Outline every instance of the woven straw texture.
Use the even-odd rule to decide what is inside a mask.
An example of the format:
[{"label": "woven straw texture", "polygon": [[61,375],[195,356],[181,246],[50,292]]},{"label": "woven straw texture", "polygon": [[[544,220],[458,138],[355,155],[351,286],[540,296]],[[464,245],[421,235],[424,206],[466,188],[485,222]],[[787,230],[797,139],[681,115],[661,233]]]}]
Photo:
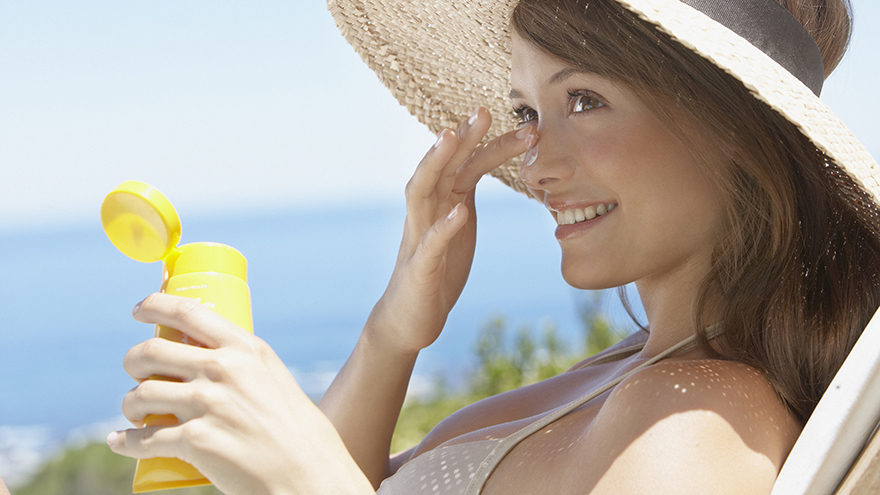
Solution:
[{"label": "woven straw texture", "polygon": [[[497,136],[514,128],[516,124],[508,98],[510,65],[508,21],[515,0],[328,0],[328,6],[338,27],[345,38],[402,105],[434,132],[459,125],[478,106],[486,107],[495,119],[489,138]],[[732,31],[679,0],[616,0],[622,5],[738,79],[758,98],[792,122],[836,165],[848,175],[838,179],[842,192],[857,204],[864,203],[863,195],[854,186],[868,193],[875,204],[880,204],[880,166],[833,112],[801,82],[765,54]],[[518,173],[520,160],[516,158],[490,173],[515,190],[527,193]]]}]

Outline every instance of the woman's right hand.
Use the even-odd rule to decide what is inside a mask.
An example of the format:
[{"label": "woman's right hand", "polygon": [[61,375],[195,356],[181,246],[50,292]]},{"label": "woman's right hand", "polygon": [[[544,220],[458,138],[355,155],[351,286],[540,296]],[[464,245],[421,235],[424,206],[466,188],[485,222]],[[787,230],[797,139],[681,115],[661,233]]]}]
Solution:
[{"label": "woman's right hand", "polygon": [[407,214],[397,262],[387,289],[371,313],[366,327],[382,344],[406,353],[417,352],[435,341],[445,324],[448,315],[461,293],[468,277],[474,254],[476,233],[476,217],[474,205],[474,192],[477,183],[482,176],[512,158],[522,154],[535,145],[538,135],[533,126],[527,126],[481,144],[491,124],[491,116],[487,110],[480,108],[455,131],[447,129],[440,132],[437,141],[420,163],[406,188]]}]

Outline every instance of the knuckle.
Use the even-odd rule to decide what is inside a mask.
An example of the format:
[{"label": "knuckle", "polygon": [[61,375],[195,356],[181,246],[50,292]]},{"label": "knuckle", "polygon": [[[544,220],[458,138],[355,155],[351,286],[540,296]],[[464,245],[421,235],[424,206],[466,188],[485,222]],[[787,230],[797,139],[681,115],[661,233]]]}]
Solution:
[{"label": "knuckle", "polygon": [[156,303],[155,300],[158,296],[159,293],[152,293],[142,300],[140,304],[140,309],[149,308],[152,306]]},{"label": "knuckle", "polygon": [[155,389],[155,383],[150,380],[146,380],[138,385],[129,392],[124,400],[124,403],[127,399],[129,405],[142,402],[149,400]]},{"label": "knuckle", "polygon": [[258,357],[263,358],[274,355],[274,351],[269,344],[259,337],[254,336],[251,338],[247,339],[247,344],[251,352]]},{"label": "knuckle", "polygon": [[472,165],[474,161],[478,155],[480,151],[485,145],[478,145],[462,162],[461,166],[457,169],[456,173],[457,175],[468,170]]},{"label": "knuckle", "polygon": [[221,357],[216,357],[205,362],[203,370],[205,378],[213,382],[223,382],[228,380],[230,376],[229,365],[227,361]]},{"label": "knuckle", "polygon": [[123,369],[135,379],[146,377],[137,376],[139,368],[139,364],[145,361],[150,361],[154,360],[161,355],[161,351],[157,348],[162,344],[153,338],[137,345],[128,350],[123,359]]},{"label": "knuckle", "polygon": [[514,144],[516,139],[514,135],[509,134],[505,134],[498,139],[492,140],[485,144],[484,148],[486,152],[493,155],[499,153],[506,147]]},{"label": "knuckle", "polygon": [[191,403],[203,408],[213,403],[215,403],[217,394],[212,391],[214,387],[206,386],[199,387],[192,387],[189,393],[189,399]]},{"label": "knuckle", "polygon": [[123,359],[123,368],[128,374],[133,376],[135,369],[135,364],[138,359],[138,355],[139,353],[137,348],[131,348],[125,355]]},{"label": "knuckle", "polygon": [[436,225],[428,231],[419,243],[417,247],[417,253],[422,259],[426,259],[432,257],[434,249],[432,239],[438,237],[439,231]]},{"label": "knuckle", "polygon": [[146,359],[150,360],[154,360],[162,355],[162,351],[160,348],[163,343],[159,338],[152,338],[142,343],[140,347],[140,356]]},{"label": "knuckle", "polygon": [[204,425],[202,421],[195,420],[191,420],[180,425],[180,430],[181,438],[186,446],[193,451],[204,451],[209,444],[212,436],[211,429]]},{"label": "knuckle", "polygon": [[410,178],[406,185],[404,189],[404,193],[406,198],[409,199],[413,197],[415,187],[416,187],[414,183],[415,179],[414,177]]},{"label": "knuckle", "polygon": [[128,392],[124,397],[122,401],[122,411],[124,416],[130,421],[135,421],[140,419],[135,412],[134,403],[138,401],[136,395],[140,392],[137,392],[137,386]]},{"label": "knuckle", "polygon": [[201,304],[194,299],[188,298],[182,298],[173,306],[172,315],[178,319],[185,319],[194,312],[195,312],[202,308]]}]

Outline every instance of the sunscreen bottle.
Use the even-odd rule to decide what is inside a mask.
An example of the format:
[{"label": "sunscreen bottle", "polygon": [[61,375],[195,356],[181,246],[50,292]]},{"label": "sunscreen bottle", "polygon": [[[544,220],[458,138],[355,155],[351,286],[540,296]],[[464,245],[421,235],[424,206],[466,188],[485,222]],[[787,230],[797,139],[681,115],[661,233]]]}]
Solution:
[{"label": "sunscreen bottle", "polygon": [[[252,334],[253,330],[249,289],[247,283],[247,261],[235,248],[218,243],[202,242],[177,246],[181,232],[179,218],[171,203],[158,190],[143,182],[129,181],[119,185],[105,197],[101,207],[101,219],[106,235],[124,255],[141,262],[163,261],[163,278],[160,292],[193,298]],[[139,459],[133,481],[133,493],[211,484],[194,467],[176,458]],[[201,345],[179,331],[156,324],[155,336],[190,345]],[[145,418],[144,426],[175,425],[179,422],[174,415],[152,415]],[[150,379],[173,380],[166,377],[155,376]]]}]

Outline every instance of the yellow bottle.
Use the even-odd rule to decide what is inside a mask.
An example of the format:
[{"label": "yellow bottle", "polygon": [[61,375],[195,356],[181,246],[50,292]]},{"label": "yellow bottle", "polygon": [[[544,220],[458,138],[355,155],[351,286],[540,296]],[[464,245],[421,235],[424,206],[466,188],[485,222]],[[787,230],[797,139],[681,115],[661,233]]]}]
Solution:
[{"label": "yellow bottle", "polygon": [[[116,247],[129,257],[142,262],[163,261],[163,282],[160,290],[165,293],[194,298],[235,324],[252,333],[253,329],[249,289],[247,283],[247,261],[236,249],[222,244],[203,242],[177,246],[181,230],[178,216],[172,205],[158,190],[143,182],[129,181],[121,184],[108,194],[101,206],[101,217],[105,232]],[[176,458],[156,458],[138,460],[133,483],[133,493],[210,484],[194,467]],[[177,330],[156,324],[155,336],[192,345],[200,345]],[[171,415],[145,417],[145,426],[178,424],[177,418]],[[150,379],[170,379],[157,376]]]}]

